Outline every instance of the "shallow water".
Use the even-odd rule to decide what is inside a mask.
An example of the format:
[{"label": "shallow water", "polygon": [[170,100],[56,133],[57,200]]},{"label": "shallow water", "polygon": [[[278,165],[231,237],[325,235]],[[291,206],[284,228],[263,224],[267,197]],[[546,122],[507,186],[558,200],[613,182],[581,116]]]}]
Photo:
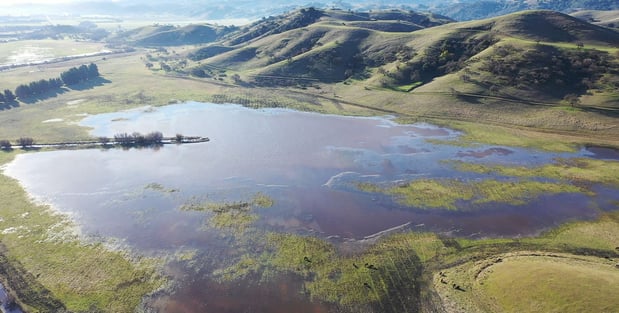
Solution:
[{"label": "shallow water", "polygon": [[13,302],[9,300],[9,295],[7,291],[1,283],[0,284],[0,312],[9,313],[23,313],[23,312],[19,306],[14,304]]},{"label": "shallow water", "polygon": [[[275,199],[274,207],[260,210],[259,227],[276,231],[312,233],[322,237],[333,236],[358,239],[410,221],[415,230],[436,232],[457,236],[529,236],[569,220],[594,218],[601,210],[612,209],[619,197],[615,189],[600,188],[600,196],[594,198],[581,194],[563,194],[542,196],[523,205],[493,203],[480,205],[461,203],[458,211],[402,207],[390,197],[364,193],[353,188],[356,182],[389,182],[419,178],[456,178],[465,180],[488,179],[488,175],[457,172],[447,161],[453,160],[506,165],[541,165],[560,157],[590,157],[600,153],[585,149],[577,153],[550,153],[517,148],[496,146],[462,147],[428,143],[426,139],[454,139],[458,132],[428,124],[398,125],[386,118],[343,117],[278,109],[253,110],[234,105],[188,103],[157,108],[146,108],[87,117],[81,124],[91,127],[93,136],[112,136],[116,133],[162,131],[165,136],[184,135],[210,137],[209,143],[164,146],[160,149],[127,149],[58,151],[19,155],[4,171],[17,179],[36,199],[50,203],[59,211],[70,213],[88,236],[119,238],[136,250],[145,252],[176,251],[180,249],[194,249],[224,256],[228,246],[217,230],[205,229],[205,213],[180,211],[179,207],[191,200],[226,201],[248,200],[258,191]],[[209,310],[220,312],[281,312],[275,307],[292,307],[307,308],[306,312],[323,312],[326,308],[308,302],[287,290],[297,290],[295,282],[285,279],[273,285],[256,287],[217,285],[206,276],[189,280],[181,273],[177,293],[159,300],[155,306],[166,312],[203,312]],[[198,302],[187,308],[188,298]],[[229,294],[244,295],[230,298]]]}]

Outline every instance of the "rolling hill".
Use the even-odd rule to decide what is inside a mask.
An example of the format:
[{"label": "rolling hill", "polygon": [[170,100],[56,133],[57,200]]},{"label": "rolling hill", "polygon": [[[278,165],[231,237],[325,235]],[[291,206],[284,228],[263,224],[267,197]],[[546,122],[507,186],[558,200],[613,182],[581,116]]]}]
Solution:
[{"label": "rolling hill", "polygon": [[119,43],[119,42],[141,46],[173,46],[197,44],[209,43],[221,39],[224,35],[236,30],[236,27],[228,26],[221,26],[205,24],[197,24],[180,27],[169,25],[156,25],[146,26],[123,32],[114,36],[108,41]]},{"label": "rolling hill", "polygon": [[611,10],[607,11],[595,10],[583,10],[581,11],[574,12],[570,14],[570,15],[593,24],[607,27],[612,28],[619,29],[619,10]]},{"label": "rolling hill", "polygon": [[239,76],[243,82],[259,86],[307,86],[317,83],[331,83],[344,82],[374,88],[383,88],[412,92],[439,92],[454,91],[478,96],[557,103],[596,93],[610,95],[619,87],[617,55],[619,33],[558,12],[548,11],[527,11],[479,21],[454,23],[442,17],[426,16],[406,11],[389,11],[384,13],[362,14],[336,10],[301,10],[270,20],[261,21],[230,34],[221,41],[195,52],[204,56],[199,67],[207,71],[211,68],[225,69]]}]

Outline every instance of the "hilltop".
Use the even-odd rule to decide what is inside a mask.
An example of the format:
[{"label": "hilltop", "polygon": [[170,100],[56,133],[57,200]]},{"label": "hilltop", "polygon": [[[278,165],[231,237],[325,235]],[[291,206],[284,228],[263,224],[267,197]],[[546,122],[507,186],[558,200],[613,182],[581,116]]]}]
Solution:
[{"label": "hilltop", "polygon": [[194,51],[191,55],[194,60],[200,60],[199,69],[207,71],[216,68],[235,72],[244,82],[260,86],[286,86],[309,85],[313,82],[334,83],[347,81],[368,86],[410,91],[416,89],[442,91],[459,86],[464,90],[484,95],[511,94],[519,99],[544,99],[550,102],[563,100],[568,94],[584,95],[594,89],[609,91],[617,83],[612,75],[617,68],[616,63],[617,54],[610,53],[619,43],[619,33],[564,14],[550,11],[530,11],[474,22],[456,23],[441,17],[421,15],[413,12],[393,11],[370,14],[355,14],[343,11],[302,10],[284,16],[255,23],[230,34],[220,42]]},{"label": "hilltop", "polygon": [[228,26],[222,26],[206,24],[194,24],[181,27],[170,25],[165,25],[153,24],[155,25],[146,26],[119,33],[107,40],[114,43],[119,43],[130,44],[138,46],[175,46],[196,44],[209,43],[220,39],[225,35],[237,29],[236,27]]},{"label": "hilltop", "polygon": [[583,10],[581,11],[574,12],[569,15],[576,17],[580,19],[596,25],[603,26],[611,28],[619,29],[619,10],[610,10],[606,11],[598,10]]}]

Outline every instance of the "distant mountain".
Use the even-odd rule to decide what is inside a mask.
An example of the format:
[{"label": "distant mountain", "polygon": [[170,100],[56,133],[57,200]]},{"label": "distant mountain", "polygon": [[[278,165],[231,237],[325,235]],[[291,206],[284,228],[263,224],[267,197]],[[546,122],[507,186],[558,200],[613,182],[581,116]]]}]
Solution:
[{"label": "distant mountain", "polygon": [[569,13],[579,10],[619,10],[619,1],[613,0],[438,0],[430,1],[426,0],[362,1],[287,0],[254,1],[246,0],[214,1],[190,0],[178,0],[173,2],[162,0],[85,0],[50,4],[39,3],[31,5],[26,1],[22,4],[8,6],[0,2],[0,12],[12,15],[32,14],[47,15],[108,15],[120,18],[138,18],[155,17],[159,19],[180,17],[199,20],[216,20],[242,18],[252,20],[273,16],[303,8],[313,7],[321,9],[339,8],[337,9],[368,12],[374,10],[397,9],[433,12],[461,21],[487,18],[524,10],[539,9],[551,10]]},{"label": "distant mountain", "polygon": [[190,25],[181,27],[170,25],[164,25],[154,24],[156,25],[147,26],[119,33],[107,41],[117,43],[131,44],[139,46],[172,46],[187,45],[209,43],[220,39],[225,35],[238,29],[234,27],[203,24]]},{"label": "distant mountain", "polygon": [[604,11],[596,10],[583,10],[581,11],[574,12],[570,14],[570,15],[593,24],[607,27],[612,28],[619,29],[619,10]]},{"label": "distant mountain", "polygon": [[435,8],[436,12],[460,21],[474,20],[503,15],[510,13],[526,10],[550,10],[568,13],[580,10],[615,10],[619,9],[619,1],[613,0],[479,0],[475,1],[464,1],[457,3],[443,3]]}]

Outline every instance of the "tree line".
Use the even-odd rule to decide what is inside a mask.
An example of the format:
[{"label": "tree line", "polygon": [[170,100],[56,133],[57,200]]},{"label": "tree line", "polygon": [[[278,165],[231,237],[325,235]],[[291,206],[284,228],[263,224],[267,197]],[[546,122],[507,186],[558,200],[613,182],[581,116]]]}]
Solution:
[{"label": "tree line", "polygon": [[22,99],[33,96],[41,95],[52,90],[60,88],[64,85],[69,86],[84,82],[99,77],[100,75],[97,65],[93,63],[89,65],[82,65],[78,67],[74,67],[60,74],[60,77],[46,80],[44,79],[17,86],[14,92],[8,89],[3,92],[0,92],[0,103],[4,103],[6,104],[13,103],[17,98]]},{"label": "tree line", "polygon": [[[125,133],[119,133],[114,135],[114,141],[122,146],[150,146],[161,145],[164,138],[161,132],[156,131],[144,135],[138,132],[135,132],[131,134]],[[105,137],[100,137],[99,140],[104,145],[110,140]]]}]

